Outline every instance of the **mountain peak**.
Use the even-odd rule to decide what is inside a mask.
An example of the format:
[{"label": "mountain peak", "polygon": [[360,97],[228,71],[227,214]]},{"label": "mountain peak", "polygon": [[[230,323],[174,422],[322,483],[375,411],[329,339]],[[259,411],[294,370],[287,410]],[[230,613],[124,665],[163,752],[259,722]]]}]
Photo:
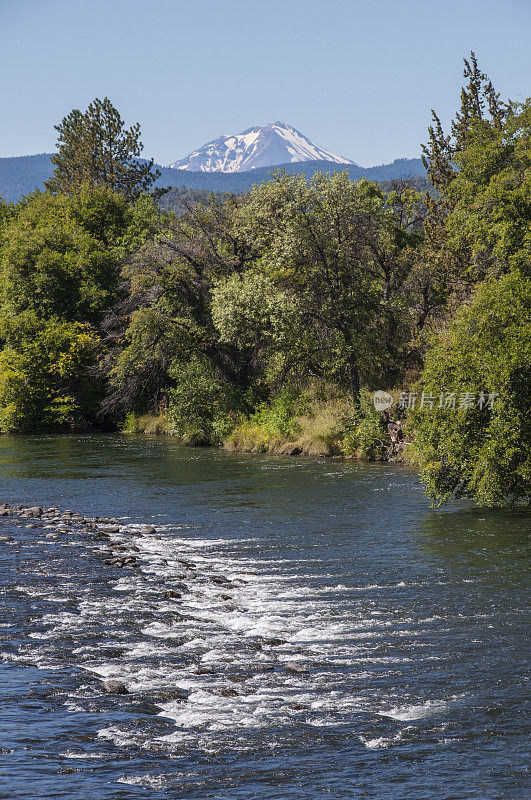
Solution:
[{"label": "mountain peak", "polygon": [[296,162],[324,160],[332,163],[355,165],[353,161],[336,155],[318,146],[292,126],[283,121],[278,121],[262,126],[254,126],[240,133],[228,136],[221,136],[207,143],[184,158],[170,164],[170,168],[186,170],[209,172],[243,172],[255,169]]}]

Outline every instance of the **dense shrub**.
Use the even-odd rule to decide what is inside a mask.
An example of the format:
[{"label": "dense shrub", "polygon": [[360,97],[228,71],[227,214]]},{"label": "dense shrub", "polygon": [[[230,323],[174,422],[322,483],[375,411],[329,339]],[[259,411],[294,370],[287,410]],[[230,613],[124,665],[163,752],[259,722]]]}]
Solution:
[{"label": "dense shrub", "polygon": [[[434,397],[434,408],[417,406],[410,423],[415,435],[415,449],[429,495],[435,502],[443,502],[454,497],[469,497],[486,506],[531,498],[531,280],[516,271],[499,279],[490,279],[479,287],[469,303],[459,311],[445,332],[438,336],[427,355],[425,369],[418,387],[418,396]],[[439,408],[440,394],[454,398],[455,407]]]},{"label": "dense shrub", "polygon": [[99,338],[89,326],[57,319],[40,320],[30,311],[15,316],[4,318],[0,324],[0,334],[5,344],[0,353],[0,430],[6,432],[18,430],[27,431],[50,428],[83,426],[94,422],[103,388],[89,373],[89,367],[93,364],[100,345]]},{"label": "dense shrub", "polygon": [[245,399],[237,389],[223,381],[208,362],[204,359],[193,358],[186,362],[176,362],[169,373],[175,385],[169,390],[170,407],[169,412],[174,431],[186,444],[197,445],[219,445],[235,424],[239,409],[243,407]]}]

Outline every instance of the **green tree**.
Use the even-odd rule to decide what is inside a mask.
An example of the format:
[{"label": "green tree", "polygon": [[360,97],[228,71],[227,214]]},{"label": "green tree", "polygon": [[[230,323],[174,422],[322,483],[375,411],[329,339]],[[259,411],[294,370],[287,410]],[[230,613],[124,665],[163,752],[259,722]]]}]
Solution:
[{"label": "green tree", "polygon": [[91,327],[81,323],[64,321],[54,317],[46,320],[38,318],[34,312],[28,311],[12,316],[3,316],[0,323],[0,335],[3,345],[0,354],[0,432],[29,431],[51,428],[82,426],[94,423],[103,388],[90,372],[100,347],[99,338]]},{"label": "green tree", "polygon": [[118,111],[107,97],[103,100],[95,99],[84,112],[74,108],[55,128],[58,132],[57,153],[52,156],[51,160],[55,167],[54,176],[44,185],[52,191],[75,194],[85,187],[105,187],[130,199],[134,199],[150,188],[160,175],[159,170],[153,170],[153,160],[147,161],[138,160],[143,148],[139,122],[127,129]]},{"label": "green tree", "polygon": [[0,232],[0,308],[4,314],[32,310],[41,317],[55,316],[73,321],[98,322],[104,311],[114,303],[122,259],[152,234],[157,224],[157,211],[151,198],[141,198],[132,206],[121,196],[99,188],[93,190],[83,189],[77,196],[36,192],[17,205]]},{"label": "green tree", "polygon": [[[478,287],[470,301],[460,309],[446,331],[440,334],[427,354],[425,369],[418,387],[423,407],[416,410],[410,423],[415,433],[415,448],[429,496],[437,503],[460,497],[472,498],[482,505],[504,504],[511,501],[531,499],[531,297],[531,280],[516,270],[505,276],[489,279]],[[446,399],[447,408],[440,408],[441,392]]]},{"label": "green tree", "polygon": [[280,391],[287,380],[300,386],[308,376],[304,368],[311,364],[315,351],[315,342],[309,336],[298,300],[276,286],[271,277],[255,269],[250,269],[242,273],[235,273],[218,281],[212,290],[212,313],[214,325],[219,333],[220,342],[236,346],[240,352],[245,352],[252,362],[255,379],[270,391]]},{"label": "green tree", "polygon": [[502,123],[480,120],[471,123],[467,143],[455,156],[457,173],[448,190],[448,195],[452,209],[446,225],[450,246],[454,249],[468,249],[472,276],[480,279],[487,275],[499,275],[516,268],[531,276],[531,100],[523,104],[512,104]]},{"label": "green tree", "polygon": [[102,355],[101,341],[103,316],[117,301],[121,262],[144,242],[157,229],[159,213],[151,197],[144,195],[131,205],[121,196],[100,187],[92,190],[86,188],[74,196],[37,192],[12,207],[0,227],[0,430],[14,430],[91,423],[101,416],[99,404],[103,396],[104,376],[96,377],[98,360]]},{"label": "green tree", "polygon": [[[182,216],[164,216],[158,236],[126,263],[123,274],[127,287],[127,295],[119,306],[111,312],[108,322],[108,359],[105,366],[111,378],[111,388],[106,407],[114,412],[129,408],[155,410],[171,389],[177,389],[181,374],[189,392],[191,384],[189,362],[194,361],[196,375],[202,364],[206,376],[215,374],[230,393],[236,386],[242,397],[253,381],[255,362],[252,351],[223,340],[212,318],[212,296],[214,288],[221,278],[243,271],[254,258],[253,248],[233,231],[234,209],[244,200],[234,197],[212,198],[206,206],[188,203]],[[174,398],[185,396],[175,390]]]},{"label": "green tree", "polygon": [[6,202],[0,194],[0,231],[7,222],[9,218],[13,212],[13,205]]},{"label": "green tree", "polygon": [[425,225],[424,282],[432,287],[435,308],[449,301],[453,304],[461,302],[478,282],[490,275],[499,275],[515,267],[528,273],[531,260],[531,170],[531,110],[529,100],[522,105],[502,101],[486,74],[479,69],[475,54],[471,53],[470,59],[464,59],[464,76],[467,81],[461,92],[461,106],[451,124],[450,132],[446,133],[437,114],[433,112],[433,123],[429,130],[428,142],[423,148],[423,161],[432,184],[438,193],[438,197],[427,197],[428,213]]},{"label": "green tree", "polygon": [[359,398],[361,381],[393,383],[403,368],[406,347],[414,315],[408,309],[407,282],[415,261],[415,248],[420,240],[422,206],[418,194],[402,184],[386,196],[376,184],[365,181],[353,183],[347,173],[316,173],[310,181],[303,176],[277,172],[272,181],[254,188],[237,213],[237,227],[243,237],[260,249],[259,268],[297,307],[306,332],[305,339],[314,343],[312,363],[294,365],[300,373],[303,366],[311,374],[332,377],[350,387],[356,402]]}]

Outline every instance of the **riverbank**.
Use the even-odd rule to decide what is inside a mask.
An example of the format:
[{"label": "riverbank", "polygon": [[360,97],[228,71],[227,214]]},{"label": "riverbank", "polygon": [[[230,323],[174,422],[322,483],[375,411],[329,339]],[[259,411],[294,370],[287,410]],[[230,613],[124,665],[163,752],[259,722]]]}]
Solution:
[{"label": "riverbank", "polygon": [[298,456],[329,457],[361,460],[370,462],[404,460],[405,456],[402,432],[375,410],[368,395],[363,397],[361,412],[355,412],[350,398],[338,396],[323,400],[310,395],[288,403],[281,398],[270,404],[262,404],[253,414],[235,416],[222,425],[208,427],[205,423],[178,427],[169,414],[149,415],[128,414],[121,429],[125,433],[142,433],[174,436],[185,446],[213,445],[232,452]]}]

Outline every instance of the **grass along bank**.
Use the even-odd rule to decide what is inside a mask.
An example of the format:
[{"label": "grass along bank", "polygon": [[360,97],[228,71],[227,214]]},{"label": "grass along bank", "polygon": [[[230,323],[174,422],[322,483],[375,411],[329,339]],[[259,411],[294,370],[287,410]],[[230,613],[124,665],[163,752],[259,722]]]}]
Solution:
[{"label": "grass along bank", "polygon": [[122,432],[128,434],[136,434],[141,433],[145,434],[170,435],[174,433],[171,420],[167,415],[163,414],[156,415],[144,414],[139,415],[134,412],[129,412],[126,416],[121,428]]},{"label": "grass along bank", "polygon": [[360,412],[355,410],[351,399],[329,388],[325,392],[316,390],[298,395],[280,395],[268,403],[262,403],[249,415],[234,415],[231,422],[210,418],[203,420],[196,415],[188,428],[180,419],[177,423],[169,412],[157,415],[136,415],[133,411],[127,415],[121,430],[126,433],[164,434],[175,436],[182,444],[190,446],[213,445],[235,452],[264,453],[283,455],[305,455],[317,457],[340,457],[376,461],[388,458],[391,439],[381,414],[374,409],[371,394],[363,392]]}]

